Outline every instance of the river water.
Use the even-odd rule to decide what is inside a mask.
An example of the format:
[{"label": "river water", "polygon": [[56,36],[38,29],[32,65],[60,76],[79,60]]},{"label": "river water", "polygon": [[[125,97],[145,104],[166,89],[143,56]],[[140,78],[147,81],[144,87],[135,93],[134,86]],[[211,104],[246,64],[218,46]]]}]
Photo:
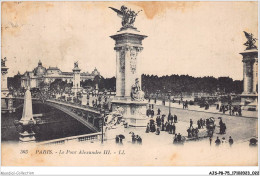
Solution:
[{"label": "river water", "polygon": [[[85,126],[73,118],[62,112],[51,107],[45,105],[41,105],[37,104],[39,105],[33,105],[33,114],[43,114],[43,117],[39,117],[43,120],[47,122],[48,123],[40,124],[39,127],[39,131],[36,135],[36,141],[43,141],[78,135],[87,134],[91,133],[92,131],[90,130]],[[22,107],[15,112],[10,114],[11,113],[2,113],[1,116],[1,138],[2,142],[12,141],[13,142],[18,142],[19,140],[19,134],[14,124],[14,120],[20,120],[22,116]]]}]

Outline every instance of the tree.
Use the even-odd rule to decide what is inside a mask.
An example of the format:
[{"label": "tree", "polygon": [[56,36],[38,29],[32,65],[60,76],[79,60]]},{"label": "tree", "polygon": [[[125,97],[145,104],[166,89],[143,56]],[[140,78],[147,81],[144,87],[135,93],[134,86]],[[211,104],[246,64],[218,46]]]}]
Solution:
[{"label": "tree", "polygon": [[19,73],[13,77],[8,77],[7,80],[8,88],[12,88],[11,87],[16,90],[20,89],[21,87],[21,79],[22,75],[20,75]]}]

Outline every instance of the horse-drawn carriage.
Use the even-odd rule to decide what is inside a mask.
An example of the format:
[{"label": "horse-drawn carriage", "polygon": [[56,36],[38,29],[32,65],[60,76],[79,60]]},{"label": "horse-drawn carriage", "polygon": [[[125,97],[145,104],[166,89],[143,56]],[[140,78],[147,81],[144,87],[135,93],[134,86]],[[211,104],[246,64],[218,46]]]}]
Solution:
[{"label": "horse-drawn carriage", "polygon": [[183,135],[182,137],[179,133],[177,136],[177,133],[173,139],[173,144],[178,144],[183,145],[186,140],[186,139]]},{"label": "horse-drawn carriage", "polygon": [[213,117],[209,117],[211,118],[206,119],[206,125],[207,133],[208,137],[212,137],[216,126],[215,123],[215,119]]}]

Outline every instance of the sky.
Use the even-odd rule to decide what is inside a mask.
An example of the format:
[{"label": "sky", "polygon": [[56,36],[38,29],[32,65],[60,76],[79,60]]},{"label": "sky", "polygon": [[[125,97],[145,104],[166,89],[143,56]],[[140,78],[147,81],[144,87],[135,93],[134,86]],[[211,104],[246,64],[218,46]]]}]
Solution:
[{"label": "sky", "polygon": [[238,53],[245,51],[245,46],[243,45],[246,41],[243,31],[251,32],[258,39],[258,19],[257,2],[2,2],[1,35],[2,48],[1,53],[2,58],[8,58],[6,64],[9,68],[8,76],[12,76],[18,72],[22,73],[33,70],[41,59],[44,67],[57,66],[63,71],[72,71],[75,61],[79,61],[79,66],[83,72],[91,72],[96,67],[105,78],[115,76],[116,70],[116,54],[114,50],[115,42],[109,36],[116,34],[121,26],[121,19],[109,7],[120,9],[122,4],[136,11],[142,10],[136,18],[135,25],[141,34],[149,36],[143,42],[144,49],[139,60],[141,64],[141,73],[159,75],[183,74],[197,77],[206,76],[212,76],[217,77],[228,76],[236,80],[243,80],[242,56]]}]

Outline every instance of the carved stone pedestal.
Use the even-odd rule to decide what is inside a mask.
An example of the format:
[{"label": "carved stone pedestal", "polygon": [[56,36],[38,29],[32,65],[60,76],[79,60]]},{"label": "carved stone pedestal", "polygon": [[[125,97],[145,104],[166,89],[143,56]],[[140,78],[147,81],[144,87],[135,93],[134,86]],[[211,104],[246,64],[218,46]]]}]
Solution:
[{"label": "carved stone pedestal", "polygon": [[72,89],[71,89],[74,94],[74,96],[77,96],[77,93],[82,91],[82,87],[80,85],[80,72],[81,70],[78,66],[78,62],[76,62],[74,63],[73,74],[73,85]]},{"label": "carved stone pedestal", "polygon": [[19,141],[20,142],[33,142],[34,143],[36,139],[35,138],[35,133],[34,132],[30,133],[26,131],[22,132],[24,133],[18,133],[20,134]]},{"label": "carved stone pedestal", "polygon": [[256,94],[241,94],[241,105],[243,106],[242,109],[245,110],[258,110],[258,95]]},{"label": "carved stone pedestal", "polygon": [[33,130],[33,126],[34,126],[36,122],[35,121],[33,118],[32,103],[31,93],[29,89],[27,89],[25,93],[24,100],[23,112],[21,120],[17,123],[19,124],[17,127],[20,133],[19,141],[22,142],[31,142],[35,141],[35,134]]},{"label": "carved stone pedestal", "polygon": [[118,100],[114,99],[112,102],[112,111],[115,111],[117,107],[123,108],[124,109],[123,114],[123,119],[127,122],[129,126],[138,127],[146,127],[149,120],[149,119],[146,115],[147,102],[145,101],[140,102],[136,101],[128,101]]}]

